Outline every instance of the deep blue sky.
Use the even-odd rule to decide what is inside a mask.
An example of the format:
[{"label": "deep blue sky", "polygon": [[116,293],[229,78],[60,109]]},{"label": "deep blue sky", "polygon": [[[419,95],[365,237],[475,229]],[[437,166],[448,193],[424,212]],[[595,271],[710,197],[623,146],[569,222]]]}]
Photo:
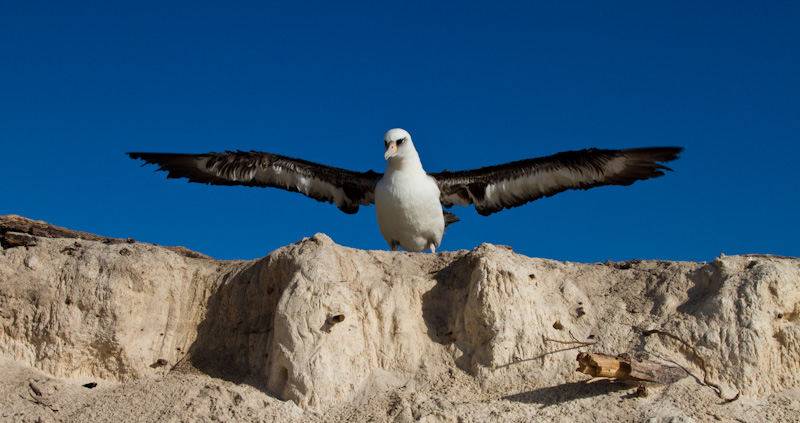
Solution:
[{"label": "deep blue sky", "polygon": [[676,145],[687,148],[668,176],[632,185],[565,193],[484,218],[470,208],[452,208],[462,220],[449,228],[441,246],[443,250],[471,249],[485,242],[508,245],[525,255],[581,262],[634,259],[711,260],[720,254],[768,253],[800,257],[800,167],[800,2],[681,1],[567,2],[359,2],[162,2],[6,1],[0,12],[0,214],[17,214],[82,231],[166,245],[181,245],[223,259],[251,259],[320,231],[342,245],[366,249],[388,249],[378,230],[373,206],[348,216],[331,205],[275,189],[212,187],[170,179],[124,156],[125,151],[202,152],[236,149],[268,151],[350,169],[384,171],[382,134],[395,126],[410,131],[427,171],[460,170],[589,147],[612,148]]}]

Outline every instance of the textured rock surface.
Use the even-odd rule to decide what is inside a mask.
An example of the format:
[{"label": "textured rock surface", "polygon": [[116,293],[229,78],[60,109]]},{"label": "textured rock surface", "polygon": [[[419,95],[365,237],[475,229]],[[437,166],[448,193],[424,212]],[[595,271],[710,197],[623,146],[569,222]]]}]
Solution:
[{"label": "textured rock surface", "polygon": [[[317,235],[253,261],[220,261],[174,249],[106,239],[47,238],[46,224],[38,222],[39,233],[15,225],[12,232],[34,234],[36,244],[0,249],[0,371],[4,391],[21,393],[0,401],[1,418],[13,421],[42,417],[75,421],[105,420],[123,415],[134,421],[181,419],[247,421],[375,420],[380,421],[534,420],[595,421],[599,419],[668,421],[675,417],[700,421],[720,419],[793,420],[800,415],[800,259],[767,256],[723,256],[710,263],[646,261],[598,264],[565,263],[516,255],[508,248],[485,244],[471,251],[420,254],[356,250],[339,246],[324,235]],[[632,354],[683,366],[695,376],[666,387],[652,387],[648,398],[633,398],[627,385],[605,381],[585,384],[586,376],[575,372],[577,351]],[[703,383],[703,371],[689,348],[671,338],[642,335],[648,329],[661,329],[690,342],[705,361],[709,380],[719,384],[726,398],[740,392],[740,400],[726,404]],[[28,382],[35,381],[58,412],[30,400]],[[164,398],[143,409],[140,405],[160,395]],[[80,386],[89,381],[100,382],[93,391]],[[597,342],[592,345],[567,344],[554,341]],[[121,415],[114,406],[131,408]]]}]

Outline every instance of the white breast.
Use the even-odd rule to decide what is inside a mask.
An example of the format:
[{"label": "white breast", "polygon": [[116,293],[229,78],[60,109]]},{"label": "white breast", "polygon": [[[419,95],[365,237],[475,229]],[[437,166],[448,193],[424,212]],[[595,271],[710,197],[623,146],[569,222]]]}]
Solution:
[{"label": "white breast", "polygon": [[444,230],[444,221],[438,186],[435,181],[420,168],[419,171],[399,170],[393,170],[387,169],[387,172],[377,185],[375,192],[375,204],[379,228],[386,241],[394,248],[398,245],[407,251],[420,252],[439,247]]}]

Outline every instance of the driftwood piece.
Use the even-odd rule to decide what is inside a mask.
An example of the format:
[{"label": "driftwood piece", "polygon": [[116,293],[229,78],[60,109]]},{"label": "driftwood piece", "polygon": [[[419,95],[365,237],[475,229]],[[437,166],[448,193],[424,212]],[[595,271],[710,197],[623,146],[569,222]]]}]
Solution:
[{"label": "driftwood piece", "polygon": [[[72,230],[50,224],[46,222],[29,219],[16,215],[5,215],[0,217],[0,244],[5,248],[11,248],[23,246],[27,247],[36,246],[36,237],[45,238],[62,238],[98,241],[108,244],[132,244],[136,242],[131,238],[123,239],[106,237],[85,232]],[[185,257],[208,259],[211,257],[180,246],[161,246]],[[120,254],[129,255],[129,251]]]},{"label": "driftwood piece", "polygon": [[35,236],[24,233],[10,231],[3,234],[0,238],[0,244],[5,248],[11,248],[23,246],[25,247],[36,246],[36,240]]},{"label": "driftwood piece", "polygon": [[114,238],[108,238],[86,232],[76,231],[61,227],[56,226],[43,221],[38,221],[29,219],[16,215],[0,216],[0,234],[6,234],[9,232],[17,232],[45,238],[76,238],[95,241],[102,241],[111,240]]},{"label": "driftwood piece", "polygon": [[577,371],[596,377],[604,377],[629,380],[636,382],[646,382],[662,384],[671,384],[687,376],[687,372],[679,367],[667,366],[647,360],[640,360],[623,355],[615,356],[583,352],[578,354],[577,359],[579,366]]}]

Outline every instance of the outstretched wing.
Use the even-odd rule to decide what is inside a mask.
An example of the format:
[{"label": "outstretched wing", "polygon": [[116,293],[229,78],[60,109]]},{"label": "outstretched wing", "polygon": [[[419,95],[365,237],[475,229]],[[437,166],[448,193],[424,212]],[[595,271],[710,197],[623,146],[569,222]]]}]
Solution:
[{"label": "outstretched wing", "polygon": [[480,215],[488,215],[506,208],[516,207],[535,200],[571,189],[587,189],[604,185],[629,185],[636,181],[663,176],[665,170],[672,170],[658,163],[674,160],[683,149],[678,147],[656,147],[619,150],[606,150],[592,149],[559,153],[552,156],[525,160],[471,170],[429,174],[436,180],[441,192],[441,201],[446,208],[455,205],[465,206],[473,204]]},{"label": "outstretched wing", "polygon": [[228,151],[224,153],[188,154],[126,152],[131,158],[144,160],[146,164],[156,164],[160,166],[158,170],[169,172],[167,178],[188,178],[189,181],[216,185],[237,185],[279,188],[294,192],[298,192],[322,202],[335,203],[339,209],[349,214],[356,213],[361,205],[367,206],[374,203],[374,189],[382,175],[373,171],[363,172],[352,171],[269,153],[259,152]]}]

